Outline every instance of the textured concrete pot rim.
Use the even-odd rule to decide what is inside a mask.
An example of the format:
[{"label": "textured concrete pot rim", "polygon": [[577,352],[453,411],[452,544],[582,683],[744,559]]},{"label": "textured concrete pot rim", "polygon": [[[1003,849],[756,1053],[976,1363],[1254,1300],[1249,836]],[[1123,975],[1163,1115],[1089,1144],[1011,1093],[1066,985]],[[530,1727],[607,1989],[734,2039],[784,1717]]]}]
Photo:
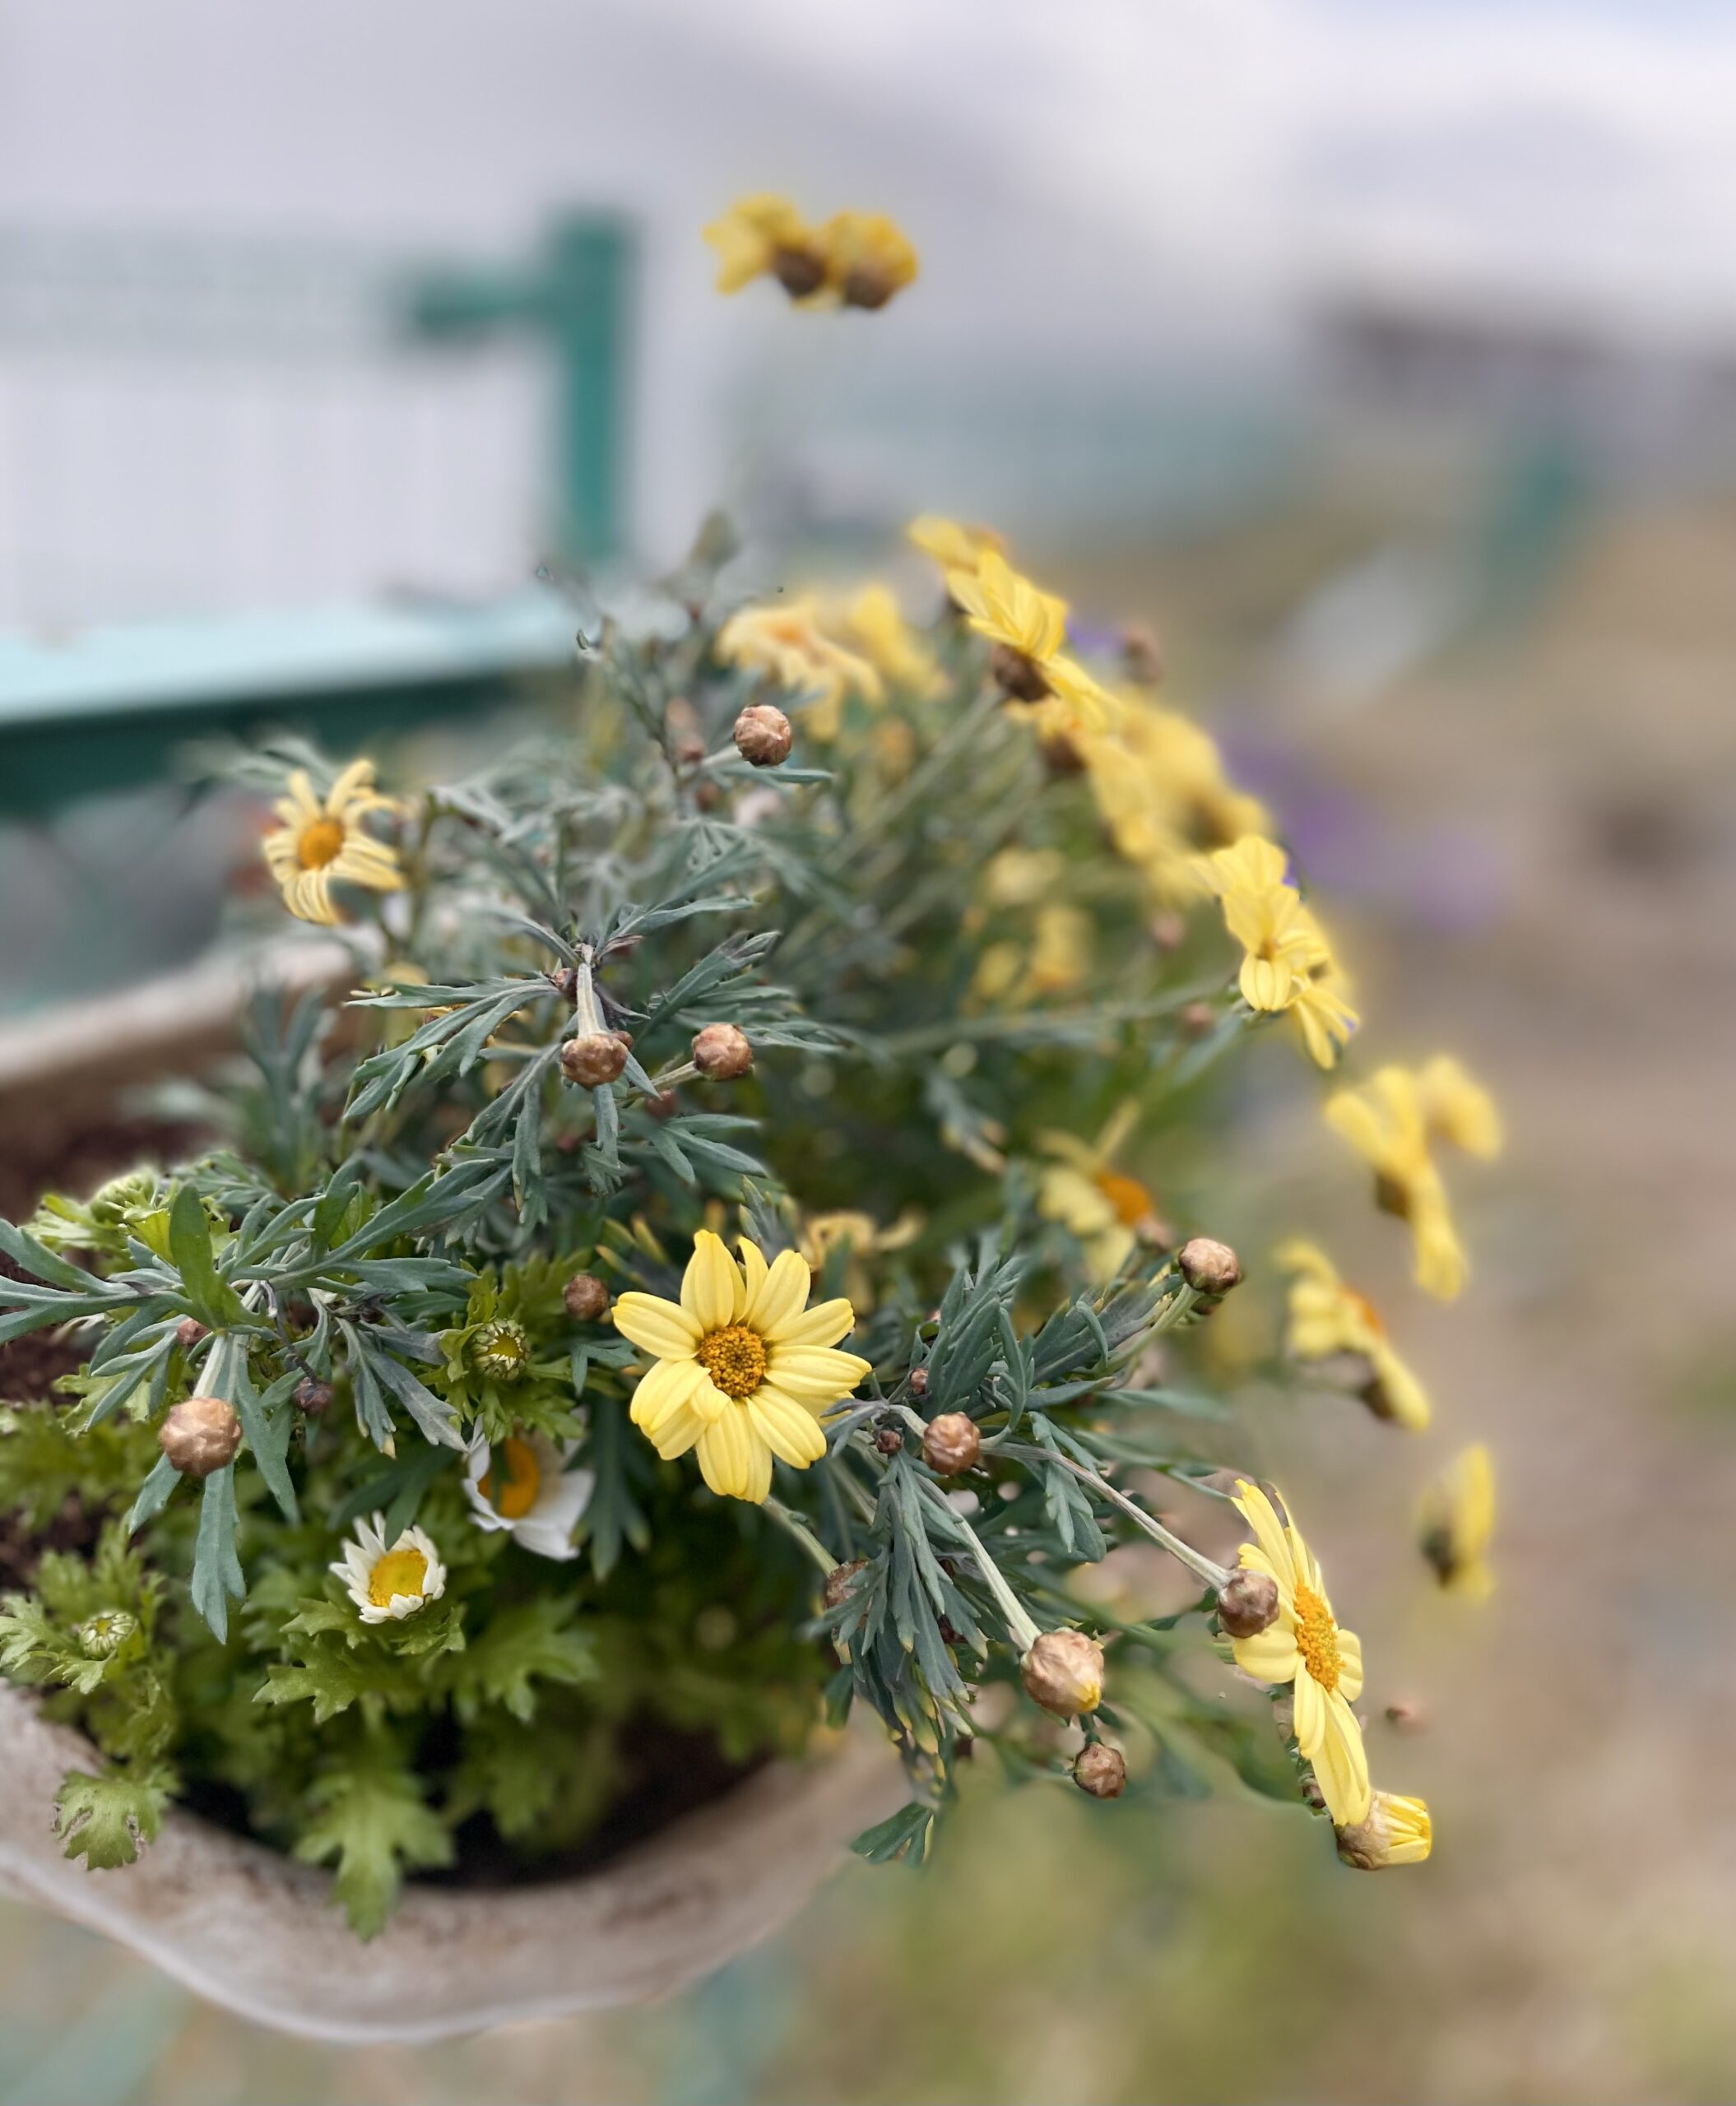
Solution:
[{"label": "textured concrete pot rim", "polygon": [[[850,1837],[902,1804],[908,1793],[894,1751],[877,1732],[858,1732],[804,1763],[773,1765],[596,1870],[572,1879],[484,1892],[409,1885],[397,1913],[378,1940],[360,1944],[332,1900],[332,1876],[175,1809],[135,1866],[94,1874],[67,1858],[53,1830],[54,1796],[67,1770],[94,1768],[99,1758],[81,1734],[44,1719],[35,1695],[0,1682],[0,1887],[112,1938],[207,1999],[254,2023],[336,2042],[427,2042],[508,2023],[648,2001],[682,1988],[780,1927],[836,1866]],[[261,978],[297,986],[334,982],[350,969],[341,946],[304,943],[253,959],[218,958],[169,978],[0,1030],[0,1105],[15,1112],[232,1041],[235,1018]]]},{"label": "textured concrete pot rim", "polygon": [[33,1694],[0,1684],[0,1887],[112,1938],[207,1999],[255,2023],[330,2042],[427,2042],[504,2024],[649,2001],[684,1987],[779,1927],[836,1866],[850,1837],[902,1803],[908,1791],[892,1748],[878,1734],[855,1733],[807,1762],[768,1765],[723,1797],[590,1872],[571,1879],[480,1892],[409,1884],[387,1929],[369,1945],[358,1942],[332,1898],[332,1876],[174,1808],[134,1866],[94,1873],[67,1858],[53,1830],[53,1798],[66,1770],[94,1766],[95,1753],[79,1733],[43,1719]]}]

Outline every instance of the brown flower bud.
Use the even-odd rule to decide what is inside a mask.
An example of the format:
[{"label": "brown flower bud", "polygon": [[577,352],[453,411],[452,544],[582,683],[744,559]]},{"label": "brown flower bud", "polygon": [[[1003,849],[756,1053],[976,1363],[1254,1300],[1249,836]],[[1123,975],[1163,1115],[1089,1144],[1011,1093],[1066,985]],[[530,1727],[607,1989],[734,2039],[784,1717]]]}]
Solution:
[{"label": "brown flower bud", "polygon": [[898,289],[898,282],[890,274],[870,265],[859,265],[846,272],[839,289],[842,304],[868,311],[876,311],[884,307]]},{"label": "brown flower bud", "polygon": [[1041,669],[1028,655],[1010,645],[997,642],[991,647],[989,661],[990,674],[1005,695],[1019,700],[1033,703],[1042,699],[1051,693],[1049,684]]},{"label": "brown flower bud", "polygon": [[1233,1572],[1216,1597],[1217,1614],[1222,1629],[1232,1638],[1249,1639],[1268,1629],[1276,1619],[1279,1605],[1277,1585],[1269,1575],[1245,1568]]},{"label": "brown flower bud", "polygon": [[176,1337],[178,1345],[185,1352],[207,1335],[207,1327],[196,1319],[189,1315],[182,1319],[177,1326]]},{"label": "brown flower bud", "polygon": [[1197,1236],[1182,1245],[1177,1254],[1177,1262],[1186,1283],[1202,1295],[1215,1297],[1225,1294],[1239,1283],[1243,1275],[1235,1252],[1230,1246],[1211,1238]]},{"label": "brown flower bud", "polygon": [[755,704],[743,709],[735,721],[732,736],[740,755],[756,768],[777,767],[787,758],[793,746],[793,731],[790,721],[782,711],[770,704]]},{"label": "brown flower bud", "polygon": [[1063,731],[1043,736],[1039,742],[1039,754],[1047,772],[1052,778],[1065,778],[1076,777],[1084,772],[1086,765],[1084,756],[1075,742]]},{"label": "brown flower bud", "polygon": [[834,1609],[842,1604],[852,1591],[856,1575],[865,1569],[866,1561],[857,1559],[836,1566],[827,1574],[824,1587],[824,1601],[827,1609]]},{"label": "brown flower bud", "polygon": [[930,1385],[929,1371],[926,1366],[920,1366],[912,1371],[908,1379],[908,1386],[911,1395],[917,1399],[926,1399],[929,1393]]},{"label": "brown flower bud", "polygon": [[693,1062],[702,1075],[713,1080],[732,1080],[747,1074],[754,1063],[752,1047],[745,1035],[734,1024],[722,1023],[707,1025],[694,1037],[691,1051]]},{"label": "brown flower bud", "polygon": [[[1162,911],[1153,915],[1148,924],[1148,933],[1153,944],[1163,952],[1172,953],[1180,949],[1187,936],[1187,925],[1184,917],[1173,911]],[[1209,1004],[1198,1004],[1209,1014]]]},{"label": "brown flower bud", "polygon": [[889,1457],[901,1452],[904,1444],[904,1437],[901,1430],[894,1426],[883,1426],[876,1431],[875,1440],[877,1452]]},{"label": "brown flower bud", "polygon": [[712,812],[720,808],[724,801],[724,792],[720,785],[708,777],[697,782],[694,789],[694,800],[696,808],[702,812]]},{"label": "brown flower bud", "polygon": [[601,1031],[582,1034],[567,1041],[561,1047],[559,1061],[568,1080],[590,1089],[606,1086],[618,1079],[624,1067],[629,1047],[621,1034]]},{"label": "brown flower bud", "polygon": [[793,300],[808,297],[819,290],[824,281],[827,267],[824,257],[813,250],[791,244],[777,247],[772,261],[772,273]]},{"label": "brown flower bud", "polygon": [[593,1273],[581,1272],[570,1278],[563,1289],[563,1301],[569,1315],[579,1322],[596,1322],[607,1314],[611,1300],[606,1283]]},{"label": "brown flower bud", "polygon": [[1075,1760],[1072,1771],[1074,1780],[1080,1789],[1093,1798],[1106,1799],[1118,1798],[1124,1790],[1126,1779],[1126,1765],[1121,1751],[1102,1742],[1092,1742],[1084,1747]]},{"label": "brown flower bud", "polygon": [[939,1415],[927,1425],[923,1436],[923,1457],[929,1468],[941,1476],[957,1476],[976,1466],[981,1454],[981,1436],[974,1422],[964,1413],[954,1412]]},{"label": "brown flower bud", "polygon": [[334,1390],[331,1384],[309,1376],[298,1384],[294,1393],[294,1401],[297,1408],[306,1416],[317,1417],[327,1411],[333,1400]]},{"label": "brown flower bud", "polygon": [[1177,1025],[1184,1036],[1196,1039],[1205,1037],[1215,1027],[1218,1015],[1210,1003],[1202,1000],[1186,1004],[1177,1014]]},{"label": "brown flower bud", "polygon": [[241,1423],[230,1403],[214,1396],[194,1396],[174,1406],[167,1414],[159,1431],[159,1445],[173,1468],[182,1474],[202,1479],[233,1461],[241,1440]]},{"label": "brown flower bud", "polygon": [[569,1000],[574,997],[577,984],[577,975],[575,968],[570,966],[564,966],[558,968],[549,976],[555,990],[564,998]]},{"label": "brown flower bud", "polygon": [[673,741],[673,753],[677,762],[688,766],[696,766],[705,759],[707,749],[704,739],[696,733],[685,733],[675,737]]},{"label": "brown flower bud", "polygon": [[1021,1665],[1021,1678],[1025,1690],[1036,1702],[1057,1716],[1066,1718],[1094,1712],[1102,1699],[1105,1662],[1101,1648],[1084,1633],[1075,1630],[1060,1630],[1040,1635],[1026,1653]]},{"label": "brown flower bud", "polygon": [[680,1101],[675,1090],[666,1090],[644,1100],[643,1107],[648,1116],[661,1122],[671,1117],[680,1110]]},{"label": "brown flower bud", "polygon": [[1133,623],[1124,629],[1120,639],[1122,663],[1129,680],[1138,684],[1155,688],[1162,683],[1164,670],[1161,648],[1155,635],[1149,626]]}]

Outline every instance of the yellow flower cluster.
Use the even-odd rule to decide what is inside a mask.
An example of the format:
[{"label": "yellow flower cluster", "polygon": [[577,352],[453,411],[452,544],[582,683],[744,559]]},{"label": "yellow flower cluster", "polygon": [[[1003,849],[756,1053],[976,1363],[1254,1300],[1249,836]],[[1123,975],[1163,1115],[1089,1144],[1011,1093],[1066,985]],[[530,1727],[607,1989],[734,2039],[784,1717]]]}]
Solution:
[{"label": "yellow flower cluster", "polygon": [[1100,813],[1118,855],[1142,870],[1158,904],[1181,905],[1199,896],[1204,882],[1197,864],[1199,852],[1227,847],[1247,836],[1269,833],[1272,821],[1261,801],[1230,782],[1216,741],[1189,718],[1138,694],[1123,694],[1119,721],[1112,729],[1081,738],[1078,747]]},{"label": "yellow flower cluster", "polygon": [[1238,980],[1243,998],[1255,1011],[1294,1015],[1309,1053],[1321,1067],[1330,1068],[1359,1020],[1348,1001],[1348,986],[1319,923],[1289,879],[1283,851],[1261,837],[1251,835],[1200,860],[1201,875],[1220,900],[1227,927],[1245,951]]},{"label": "yellow flower cluster", "polygon": [[883,307],[918,275],[916,250],[894,221],[884,215],[843,211],[819,226],[810,225],[791,200],[776,194],[759,194],[739,201],[703,232],[719,257],[718,290],[732,295],[760,276],[774,277],[796,304],[847,306],[871,310]]},{"label": "yellow flower cluster", "polygon": [[1086,670],[1061,649],[1066,639],[1067,605],[1013,569],[998,548],[984,545],[972,561],[946,570],[948,592],[973,630],[991,643],[991,672],[1012,703],[1025,707],[1043,736],[1068,739],[1106,728],[1117,718],[1119,707]]}]

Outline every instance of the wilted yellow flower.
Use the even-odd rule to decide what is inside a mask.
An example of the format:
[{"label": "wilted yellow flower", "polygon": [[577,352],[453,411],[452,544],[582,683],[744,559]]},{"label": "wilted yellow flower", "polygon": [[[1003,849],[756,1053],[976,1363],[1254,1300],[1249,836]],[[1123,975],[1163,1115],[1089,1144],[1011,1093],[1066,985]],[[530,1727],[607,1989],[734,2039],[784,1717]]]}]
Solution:
[{"label": "wilted yellow flower", "polygon": [[1486,1598],[1493,1589],[1493,1580],[1486,1559],[1495,1519],[1495,1495],[1492,1460],[1487,1446],[1479,1443],[1464,1450],[1424,1493],[1418,1512],[1419,1544],[1444,1589],[1477,1599]]},{"label": "wilted yellow flower", "polygon": [[868,1213],[851,1210],[836,1210],[808,1215],[803,1223],[799,1247],[804,1259],[815,1276],[822,1272],[832,1251],[841,1246],[847,1246],[849,1255],[844,1283],[850,1302],[857,1311],[871,1311],[875,1297],[866,1261],[869,1257],[906,1248],[921,1232],[925,1218],[917,1210],[907,1208],[889,1228],[881,1229]]},{"label": "wilted yellow flower", "polygon": [[1367,1364],[1371,1377],[1362,1394],[1377,1416],[1391,1419],[1413,1431],[1423,1431],[1430,1423],[1430,1405],[1422,1385],[1392,1348],[1378,1313],[1363,1296],[1344,1283],[1324,1253],[1310,1242],[1297,1238],[1283,1244],[1275,1255],[1280,1269],[1294,1275],[1288,1293],[1286,1347],[1292,1357],[1302,1361],[1325,1360],[1339,1354],[1353,1354]]},{"label": "wilted yellow flower", "polygon": [[1256,1011],[1294,1014],[1311,1056],[1322,1067],[1331,1067],[1359,1019],[1347,1000],[1347,985],[1320,925],[1287,878],[1283,850],[1260,837],[1251,836],[1200,860],[1200,874],[1221,901],[1226,925],[1245,951],[1238,981],[1243,998]]},{"label": "wilted yellow flower", "polygon": [[1094,1276],[1107,1280],[1117,1273],[1140,1240],[1158,1245],[1167,1234],[1153,1195],[1141,1181],[1114,1168],[1115,1158],[1138,1121],[1139,1103],[1130,1099],[1117,1108],[1093,1143],[1059,1131],[1046,1131],[1037,1135],[1037,1149],[1051,1160],[1040,1171],[1037,1204],[1037,1213],[1065,1227],[1084,1245],[1087,1263]]},{"label": "wilted yellow flower", "polygon": [[996,550],[985,550],[973,568],[963,567],[948,572],[948,589],[972,627],[996,648],[991,666],[1004,690],[1019,702],[1034,706],[1038,728],[1046,735],[1102,730],[1115,720],[1116,705],[1088,673],[1061,650],[1065,639],[1066,603],[1013,570]]},{"label": "wilted yellow flower", "polygon": [[819,231],[819,247],[824,259],[826,286],[842,304],[872,311],[884,306],[896,293],[912,283],[918,274],[918,262],[915,248],[896,224],[884,214],[846,211],[835,215]]},{"label": "wilted yellow flower", "polygon": [[262,852],[290,913],[305,921],[332,926],[340,918],[330,893],[333,880],[351,883],[382,892],[401,889],[403,882],[396,851],[364,831],[360,821],[369,812],[393,810],[392,800],[374,791],[374,763],[359,758],[341,772],[323,801],[314,795],[308,773],[297,768],[287,777],[285,794],[272,807],[282,824],[262,840]]},{"label": "wilted yellow flower", "polygon": [[1265,1573],[1279,1590],[1277,1620],[1255,1636],[1232,1640],[1234,1658],[1242,1671],[1269,1685],[1293,1684],[1295,1736],[1302,1756],[1310,1763],[1334,1825],[1350,1825],[1367,1820],[1372,1801],[1361,1728],[1350,1706],[1362,1691],[1363,1676],[1361,1641],[1334,1620],[1317,1562],[1292,1522],[1281,1521],[1265,1493],[1247,1480],[1238,1480],[1234,1503],[1252,1529],[1257,1542],[1241,1547],[1240,1568]]},{"label": "wilted yellow flower", "polygon": [[945,684],[926,641],[905,622],[895,596],[884,584],[870,583],[860,591],[844,610],[841,625],[844,634],[890,684],[926,698],[937,693]]},{"label": "wilted yellow flower", "polygon": [[1423,1862],[1428,1858],[1432,1848],[1432,1824],[1427,1806],[1423,1799],[1375,1790],[1369,1813],[1362,1822],[1337,1828],[1338,1853],[1344,1862],[1357,1869],[1374,1871]]},{"label": "wilted yellow flower", "polygon": [[1382,1067],[1366,1085],[1335,1092],[1324,1108],[1329,1124],[1371,1164],[1375,1172],[1377,1204],[1409,1222],[1413,1241],[1413,1278],[1425,1291],[1444,1301],[1455,1299],[1464,1286],[1468,1266],[1430,1143],[1436,1139],[1449,1140],[1482,1157],[1493,1156],[1502,1144],[1500,1122],[1492,1101],[1455,1060],[1439,1055],[1415,1073],[1396,1066]]},{"label": "wilted yellow flower", "polygon": [[1005,539],[992,529],[979,525],[960,522],[939,515],[922,514],[912,522],[906,531],[908,540],[945,571],[959,570],[975,571],[986,553],[1005,554]]},{"label": "wilted yellow flower", "polygon": [[1172,906],[1199,895],[1204,886],[1196,855],[1270,830],[1270,817],[1259,799],[1237,790],[1227,778],[1218,748],[1209,735],[1185,716],[1136,696],[1122,695],[1121,718],[1112,730],[1079,739],[1079,748],[1096,801],[1118,855],[1142,870],[1159,902]]},{"label": "wilted yellow flower", "polygon": [[827,1445],[818,1418],[870,1373],[869,1361],[833,1348],[856,1322],[852,1305],[842,1297],[805,1308],[811,1277],[807,1262],[796,1251],[782,1251],[768,1268],[759,1246],[743,1237],[739,1265],[715,1233],[701,1229],[683,1278],[679,1303],[634,1291],[617,1297],[610,1313],[618,1329],[657,1361],[637,1384],[629,1414],[666,1461],[695,1448],[704,1482],[718,1495],[762,1503],[769,1494],[773,1456],[801,1470],[820,1459]]},{"label": "wilted yellow flower", "polygon": [[703,230],[703,239],[717,250],[719,260],[718,291],[734,294],[761,275],[777,276],[793,297],[809,297],[819,292],[826,280],[826,260],[818,237],[789,199],[765,193],[738,201],[726,213]]},{"label": "wilted yellow flower", "polygon": [[865,659],[843,647],[824,632],[815,597],[807,594],[790,601],[740,609],[722,624],[713,647],[719,660],[766,675],[809,704],[805,726],[815,736],[826,740],[836,735],[846,695],[852,691],[877,703],[884,693],[880,673]]}]

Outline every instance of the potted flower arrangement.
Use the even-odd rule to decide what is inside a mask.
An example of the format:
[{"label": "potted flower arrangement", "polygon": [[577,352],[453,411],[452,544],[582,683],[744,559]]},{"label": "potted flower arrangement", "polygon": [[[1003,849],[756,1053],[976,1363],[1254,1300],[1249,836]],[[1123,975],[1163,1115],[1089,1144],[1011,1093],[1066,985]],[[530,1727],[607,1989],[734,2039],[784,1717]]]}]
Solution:
[{"label": "potted flower arrangement", "polygon": [[[583,633],[578,718],[456,782],[381,791],[370,764],[267,745],[239,765],[280,800],[266,855],[290,914],[339,930],[354,959],[348,998],[262,999],[245,1031],[245,1063],[201,1100],[210,1144],[0,1224],[0,1343],[55,1336],[76,1363],[0,1413],[0,1495],[16,1583],[0,1617],[0,1739],[10,1766],[0,1877],[125,1939],[234,2008],[304,2031],[413,2037],[659,1992],[717,1962],[793,1906],[847,1838],[870,1859],[921,1858],[972,1751],[1110,1802],[1140,1776],[1237,1777],[1318,1817],[1348,1863],[1378,1867],[1427,1857],[1427,1809],[1372,1784],[1358,1715],[1364,1664],[1293,1511],[1235,1464],[1236,1431],[1199,1347],[1243,1269],[1209,1217],[1218,1129],[1201,1095],[1239,1045],[1270,1031],[1331,1070],[1357,1025],[1344,974],[1260,805],[1232,784],[1209,735],[1160,701],[1148,643],[1092,664],[1067,644],[1066,613],[984,531],[925,517],[911,536],[940,566],[933,619],[912,626],[889,592],[736,606],[717,583],[728,539],[713,529],[648,613]],[[1464,1271],[1436,1150],[1498,1144],[1488,1099],[1446,1060],[1336,1088],[1325,1111],[1415,1236],[1423,1287],[1455,1293]],[[1373,1312],[1312,1244],[1289,1246],[1288,1365],[1413,1426],[1428,1404]],[[1488,1484],[1472,1470],[1431,1508],[1430,1555],[1444,1578],[1479,1569]],[[1159,1616],[1077,1575],[1135,1543],[1176,1562],[1186,1599]],[[1205,1647],[1241,1670],[1242,1690],[1205,1696],[1189,1658]],[[1159,1139],[1174,1192],[1144,1181]]]}]

